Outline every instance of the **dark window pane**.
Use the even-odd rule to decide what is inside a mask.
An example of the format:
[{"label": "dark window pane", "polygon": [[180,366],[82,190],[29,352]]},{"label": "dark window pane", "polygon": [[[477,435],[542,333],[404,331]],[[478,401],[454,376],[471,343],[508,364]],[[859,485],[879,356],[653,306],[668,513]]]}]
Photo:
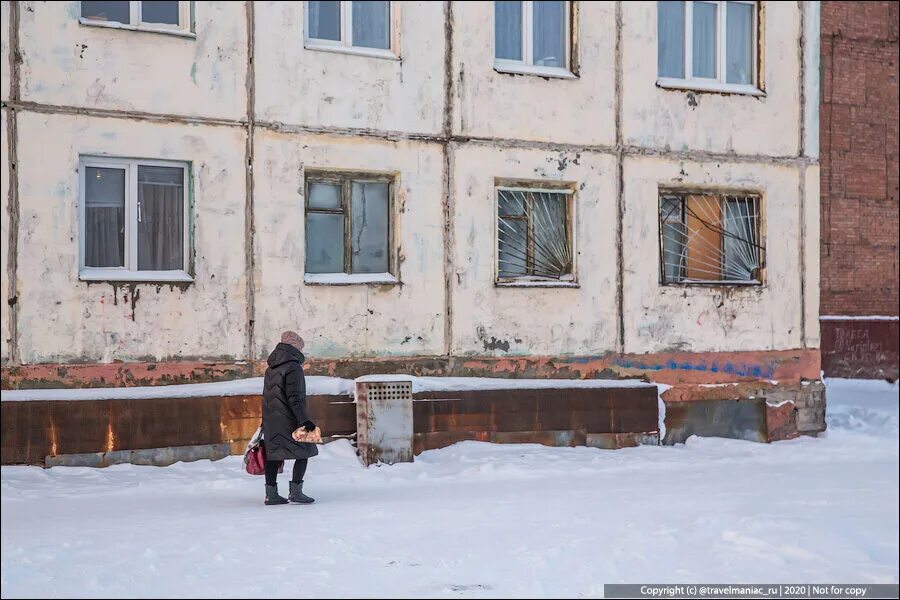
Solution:
[{"label": "dark window pane", "polygon": [[354,1],[352,7],[352,46],[387,49],[390,47],[389,1]]},{"label": "dark window pane", "polygon": [[499,59],[522,60],[522,2],[517,1],[497,0],[495,4],[495,57]]},{"label": "dark window pane", "polygon": [[144,0],[141,4],[141,21],[147,23],[151,23],[179,25],[179,1],[152,1]]},{"label": "dark window pane", "polygon": [[341,35],[340,1],[310,1],[308,4],[308,36],[312,39],[319,39],[340,41]]},{"label": "dark window pane", "polygon": [[333,209],[340,209],[342,205],[341,200],[341,185],[337,183],[314,182],[310,182],[308,189],[309,196],[308,203],[310,208]]},{"label": "dark window pane", "polygon": [[498,227],[498,269],[500,277],[510,277],[526,275],[528,271],[528,265],[527,220],[499,218]]},{"label": "dark window pane", "polygon": [[344,273],[344,216],[340,214],[332,214],[308,212],[306,222],[306,259],[305,273]]},{"label": "dark window pane", "polygon": [[548,192],[532,193],[532,211],[531,218],[533,234],[533,265],[535,274],[550,277],[557,277],[571,273],[571,258],[566,234],[567,222],[567,196],[561,194]]},{"label": "dark window pane", "polygon": [[125,169],[85,167],[85,267],[124,267],[125,245]]},{"label": "dark window pane", "polygon": [[138,270],[178,270],[184,268],[184,188],[183,183],[184,169],[176,167],[142,166],[138,166],[138,228]]},{"label": "dark window pane", "polygon": [[351,217],[351,272],[356,273],[385,273],[389,271],[388,233],[389,213],[389,184],[380,182],[352,182]]},{"label": "dark window pane", "polygon": [[125,23],[130,23],[130,14],[129,9],[130,3],[127,1],[83,1],[81,3],[81,17],[88,19],[102,21],[107,21]]},{"label": "dark window pane", "polygon": [[659,1],[658,6],[658,76],[663,77],[684,78],[684,44],[685,22],[685,6],[683,1]]},{"label": "dark window pane", "polygon": [[566,67],[565,44],[565,7],[563,1],[535,1],[533,5],[533,64],[542,66],[561,67]]}]

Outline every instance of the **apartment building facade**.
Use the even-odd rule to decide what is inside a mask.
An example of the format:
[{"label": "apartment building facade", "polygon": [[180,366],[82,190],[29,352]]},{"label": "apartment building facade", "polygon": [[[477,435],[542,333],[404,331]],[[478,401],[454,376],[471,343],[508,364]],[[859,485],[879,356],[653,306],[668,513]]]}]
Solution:
[{"label": "apartment building facade", "polygon": [[200,382],[258,374],[281,329],[298,329],[306,338],[310,373],[348,376],[376,372],[510,377],[643,378],[673,385],[665,397],[673,402],[752,397],[798,399],[805,431],[824,428],[819,342],[818,2],[13,2],[3,1],[2,355],[4,388],[71,387]]}]

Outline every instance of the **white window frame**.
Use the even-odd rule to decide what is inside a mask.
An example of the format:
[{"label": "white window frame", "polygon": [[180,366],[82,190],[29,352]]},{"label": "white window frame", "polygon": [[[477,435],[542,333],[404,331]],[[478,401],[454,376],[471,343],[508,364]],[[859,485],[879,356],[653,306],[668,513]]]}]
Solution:
[{"label": "white window frame", "polygon": [[[554,288],[576,288],[580,287],[576,277],[577,269],[577,205],[575,192],[572,187],[549,184],[531,184],[527,182],[523,185],[519,185],[508,182],[495,184],[493,191],[494,213],[494,278],[496,287],[531,287]],[[500,191],[530,193],[549,193],[566,195],[567,201],[567,228],[569,249],[572,255],[572,263],[571,272],[562,276],[559,280],[538,276],[527,275],[507,276],[501,276],[500,261],[500,239],[498,223],[500,218]]]},{"label": "white window frame", "polygon": [[314,50],[337,52],[393,60],[400,60],[398,39],[400,6],[392,1],[388,1],[388,19],[389,29],[388,36],[390,47],[386,49],[354,46],[352,40],[352,22],[353,5],[352,0],[340,0],[341,40],[330,40],[310,37],[309,30],[309,2],[304,2],[304,48]]},{"label": "white window frame", "polygon": [[[521,34],[522,46],[521,50],[522,60],[502,59],[496,57],[496,28],[494,28],[493,43],[494,69],[499,72],[521,74],[529,74],[547,77],[566,78],[578,78],[571,70],[572,62],[572,1],[568,0],[564,1],[564,33],[565,67],[553,67],[533,64],[533,14],[534,4],[533,0],[522,0],[522,13]],[[494,19],[496,19],[496,6],[494,2]]]},{"label": "white window frame", "polygon": [[[189,272],[191,215],[190,214],[190,185],[191,164],[187,162],[82,155],[79,164],[79,279],[85,281],[131,281],[154,282],[190,282],[194,279]],[[153,271],[137,270],[138,166],[153,166],[181,168],[183,172],[183,256],[182,269]],[[125,194],[125,265],[121,267],[90,267],[85,265],[86,217],[86,170],[89,167],[125,170],[126,189]]]},{"label": "white window frame", "polygon": [[79,1],[79,23],[84,25],[138,31],[162,33],[184,37],[196,38],[196,34],[192,30],[192,2],[188,0],[178,0],[179,8],[179,21],[178,25],[159,23],[146,23],[142,21],[142,0],[130,0],[129,12],[130,22],[126,23],[115,21],[104,21],[91,19],[81,16],[81,9]]},{"label": "white window frame", "polygon": [[[758,60],[760,40],[760,31],[759,26],[760,6],[757,0],[684,0],[685,27],[684,34],[684,78],[658,77],[656,85],[667,88],[734,93],[759,96],[766,95],[760,86],[760,66]],[[752,80],[750,84],[727,83],[726,79],[727,17],[727,5],[729,1],[752,6],[751,58]],[[716,78],[693,77],[693,6],[697,3],[717,5],[717,25]],[[659,40],[657,40],[657,52],[659,52]]]}]

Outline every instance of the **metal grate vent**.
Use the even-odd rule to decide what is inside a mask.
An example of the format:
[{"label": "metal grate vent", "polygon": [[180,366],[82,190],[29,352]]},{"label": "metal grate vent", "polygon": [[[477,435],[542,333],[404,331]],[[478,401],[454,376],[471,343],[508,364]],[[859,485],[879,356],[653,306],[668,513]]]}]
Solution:
[{"label": "metal grate vent", "polygon": [[367,396],[369,401],[374,402],[381,402],[395,400],[403,400],[410,399],[412,392],[412,383],[407,381],[402,382],[389,382],[369,383],[367,386]]}]

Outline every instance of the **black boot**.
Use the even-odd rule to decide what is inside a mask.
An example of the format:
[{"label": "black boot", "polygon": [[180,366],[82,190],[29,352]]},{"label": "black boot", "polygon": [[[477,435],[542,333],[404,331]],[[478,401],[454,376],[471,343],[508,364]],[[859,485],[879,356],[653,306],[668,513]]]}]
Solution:
[{"label": "black boot", "polygon": [[304,494],[302,490],[303,485],[303,481],[296,482],[292,480],[289,484],[289,500],[294,503],[309,504],[314,502],[314,499]]},{"label": "black boot", "polygon": [[267,505],[278,505],[287,504],[288,500],[278,494],[277,485],[265,485],[266,493],[265,504]]}]

